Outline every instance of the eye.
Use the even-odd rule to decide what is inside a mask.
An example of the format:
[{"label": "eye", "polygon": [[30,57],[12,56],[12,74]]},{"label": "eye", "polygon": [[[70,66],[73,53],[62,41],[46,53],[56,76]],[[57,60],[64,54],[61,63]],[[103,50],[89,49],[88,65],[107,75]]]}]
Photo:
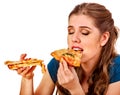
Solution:
[{"label": "eye", "polygon": [[83,35],[89,35],[90,32],[88,30],[82,29],[81,32]]},{"label": "eye", "polygon": [[68,29],[68,33],[69,35],[74,34],[74,29]]}]

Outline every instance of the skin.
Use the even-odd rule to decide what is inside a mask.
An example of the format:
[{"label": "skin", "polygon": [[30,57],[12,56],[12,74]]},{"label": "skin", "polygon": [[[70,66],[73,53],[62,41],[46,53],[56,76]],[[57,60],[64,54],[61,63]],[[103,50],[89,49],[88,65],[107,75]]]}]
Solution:
[{"label": "skin", "polygon": [[[63,85],[62,86],[70,91],[72,95],[85,95],[85,91],[86,93],[88,91],[88,87],[87,80],[89,76],[90,76],[94,69],[97,64],[98,59],[101,52],[102,47],[105,45],[109,38],[109,32],[106,31],[105,33],[101,34],[99,30],[95,27],[92,18],[89,17],[84,15],[72,15],[69,20],[68,25],[68,47],[71,49],[78,49],[82,50],[83,55],[81,61],[81,65],[83,68],[85,72],[85,78],[82,84],[79,83],[79,80],[75,71],[73,67],[68,66],[65,60],[63,59],[61,59],[60,64],[57,75],[59,84]],[[48,72],[48,71],[45,73],[42,79],[42,80],[35,91],[35,93],[34,94],[33,81],[33,72],[35,68],[36,67],[28,67],[26,68],[21,68],[17,70],[17,71],[19,75],[23,76],[21,84],[20,95],[52,95],[54,90],[55,86]],[[106,95],[120,95],[120,90],[119,92],[120,86],[120,82],[117,82],[110,84]],[[20,60],[24,60],[26,56],[27,55],[23,54]]]}]

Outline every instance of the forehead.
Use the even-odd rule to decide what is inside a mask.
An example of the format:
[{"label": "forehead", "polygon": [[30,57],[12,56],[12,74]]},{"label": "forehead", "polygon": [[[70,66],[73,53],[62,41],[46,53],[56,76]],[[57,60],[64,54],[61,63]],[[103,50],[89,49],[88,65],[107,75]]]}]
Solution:
[{"label": "forehead", "polygon": [[94,21],[93,19],[88,16],[84,15],[71,15],[68,22],[69,25],[72,26],[76,27],[85,26],[92,28],[95,28]]}]

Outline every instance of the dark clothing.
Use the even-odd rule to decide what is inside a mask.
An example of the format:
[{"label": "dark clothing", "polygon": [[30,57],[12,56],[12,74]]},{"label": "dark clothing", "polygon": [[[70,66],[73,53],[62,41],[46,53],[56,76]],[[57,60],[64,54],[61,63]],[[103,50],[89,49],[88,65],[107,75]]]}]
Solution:
[{"label": "dark clothing", "polygon": [[[112,62],[114,63],[110,65],[109,69],[110,79],[110,83],[114,83],[115,82],[120,81],[120,55],[119,55],[115,57]],[[47,67],[50,75],[54,83],[56,83],[57,79],[57,72],[59,65],[59,61],[58,61],[53,58],[53,60],[52,58]]]},{"label": "dark clothing", "polygon": [[120,55],[118,55],[118,56],[114,58],[112,62],[114,63],[112,64],[111,64],[109,69],[110,71],[110,83],[114,83],[115,82],[120,81]]}]

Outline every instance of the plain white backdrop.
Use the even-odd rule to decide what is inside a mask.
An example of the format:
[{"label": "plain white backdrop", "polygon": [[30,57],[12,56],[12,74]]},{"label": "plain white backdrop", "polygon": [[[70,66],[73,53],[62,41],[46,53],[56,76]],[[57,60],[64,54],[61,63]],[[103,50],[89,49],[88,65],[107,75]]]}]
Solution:
[{"label": "plain white backdrop", "polygon": [[[51,58],[50,52],[51,53],[54,49],[66,48],[67,46],[66,35],[67,37],[67,24],[68,16],[70,12],[74,7],[75,5],[80,3],[83,2],[96,2],[100,3],[104,5],[112,12],[114,20],[115,20],[115,25],[119,27],[120,29],[120,14],[119,12],[120,6],[118,1],[108,0],[1,0],[0,3],[0,89],[1,87],[0,92],[2,95],[19,95],[19,93],[21,78],[16,72],[8,69],[3,63],[7,60],[19,60],[19,56],[23,53],[27,53],[29,55],[26,57],[33,57],[41,59],[43,59],[46,66]],[[39,83],[41,79],[43,74],[41,72],[41,67],[37,66],[36,70],[35,71],[34,84],[34,88],[36,88]],[[120,44],[120,38],[119,38],[116,45],[116,50],[117,48],[118,53],[120,53],[120,48],[119,50]]]}]

